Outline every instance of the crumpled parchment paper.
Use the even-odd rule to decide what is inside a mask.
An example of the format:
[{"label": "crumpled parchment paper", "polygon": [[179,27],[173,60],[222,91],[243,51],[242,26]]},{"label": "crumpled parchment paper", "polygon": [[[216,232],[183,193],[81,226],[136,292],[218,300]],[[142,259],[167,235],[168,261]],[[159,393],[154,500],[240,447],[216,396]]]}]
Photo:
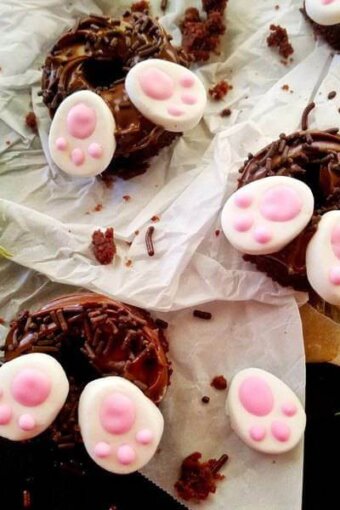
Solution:
[{"label": "crumpled parchment paper", "polygon": [[[305,296],[281,287],[243,261],[220,232],[219,213],[225,199],[235,187],[237,172],[248,152],[254,152],[282,132],[289,132],[298,128],[303,107],[314,97],[318,106],[310,115],[311,126],[332,127],[338,125],[340,96],[329,102],[326,97],[330,90],[339,90],[340,67],[338,58],[323,43],[316,43],[310,29],[299,12],[300,2],[293,0],[271,1],[229,0],[227,12],[227,31],[223,41],[221,55],[197,70],[207,88],[225,77],[234,87],[222,101],[209,103],[202,123],[153,160],[148,173],[128,181],[117,180],[110,190],[97,179],[76,180],[62,173],[51,163],[47,148],[49,120],[47,111],[38,95],[41,65],[48,49],[63,30],[72,25],[77,17],[90,13],[119,13],[131,2],[43,0],[2,0],[0,7],[0,251],[4,257],[0,263],[0,316],[8,321],[21,308],[39,306],[52,297],[83,287],[150,309],[169,322],[170,355],[174,369],[171,387],[162,405],[166,426],[160,452],[144,470],[144,474],[172,494],[182,458],[197,449],[206,457],[216,457],[225,452],[230,455],[225,481],[220,483],[216,494],[201,506],[213,510],[232,508],[239,510],[293,510],[301,507],[302,467],[302,446],[276,459],[255,453],[242,444],[231,430],[224,409],[226,392],[218,392],[208,386],[213,376],[223,374],[229,379],[241,368],[256,366],[267,369],[284,379],[303,400],[305,378],[302,334],[296,299],[303,303]],[[119,254],[111,266],[99,266],[89,249],[93,229],[114,226]],[[292,62],[283,65],[277,53],[267,48],[266,40],[271,22],[286,27],[295,50]],[[167,14],[160,19],[179,41],[178,22],[187,4],[181,0],[170,0]],[[150,223],[155,226],[155,257],[148,257],[143,238]],[[36,113],[39,124],[39,137],[35,137],[23,121],[30,109]],[[208,322],[192,318],[192,306],[213,312],[213,319]],[[232,110],[231,117],[223,118],[218,114],[226,106]],[[199,399],[207,393],[212,399],[205,407]],[[159,2],[154,0],[152,13],[160,15]],[[0,326],[0,338],[5,338],[6,326]],[[151,218],[156,215],[160,221],[152,223]],[[189,4],[201,6],[196,0]]]}]

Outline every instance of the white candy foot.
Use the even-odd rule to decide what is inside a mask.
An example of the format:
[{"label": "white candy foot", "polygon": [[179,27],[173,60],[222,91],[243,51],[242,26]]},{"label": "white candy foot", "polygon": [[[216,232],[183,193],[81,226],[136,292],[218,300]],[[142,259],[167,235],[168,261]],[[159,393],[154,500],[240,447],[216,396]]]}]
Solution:
[{"label": "white candy foot", "polygon": [[198,124],[204,112],[207,100],[206,92],[202,83],[194,73],[180,65],[165,60],[155,59],[149,59],[135,65],[126,76],[125,87],[130,100],[141,113],[155,124],[161,126],[168,131],[175,132],[187,131]]},{"label": "white candy foot", "polygon": [[308,15],[311,19],[320,25],[329,26],[334,25],[340,23],[340,4],[339,0],[305,0],[305,8]]},{"label": "white candy foot", "polygon": [[53,357],[39,353],[26,354],[4,364],[0,369],[0,436],[15,441],[27,440],[40,434],[50,426],[65,403],[69,389],[69,384],[63,368]]},{"label": "white candy foot", "polygon": [[232,380],[227,397],[227,413],[230,417],[232,428],[240,438],[250,447],[263,453],[276,454],[283,453],[294,448],[303,436],[306,422],[306,416],[303,408],[299,400],[291,389],[282,381],[270,373],[260,369],[251,368],[240,371]]},{"label": "white candy foot", "polygon": [[340,211],[331,211],[324,214],[319,222],[317,230],[307,246],[306,259],[306,263],[307,277],[310,284],[320,297],[329,303],[335,305],[340,305]]},{"label": "white candy foot", "polygon": [[114,135],[115,129],[115,120],[108,106],[100,96],[90,91],[80,91],[72,94],[65,99],[58,108],[52,121],[49,137],[49,148],[52,159],[60,169],[67,173],[81,177],[95,176],[103,172],[109,164],[115,151],[116,143]]},{"label": "white candy foot", "polygon": [[255,181],[238,190],[229,198],[223,209],[221,219],[223,231],[230,243],[237,249],[243,253],[258,255],[274,253],[280,250],[296,237],[305,227],[312,217],[314,206],[314,199],[311,191],[307,185],[297,179],[281,176],[272,176]]},{"label": "white candy foot", "polygon": [[79,407],[79,424],[85,447],[89,455],[98,465],[107,470],[119,474],[126,474],[138,470],[148,463],[155,454],[163,432],[164,422],[162,415],[157,407],[132,383],[122,377],[107,377],[90,382],[85,388],[80,398]]}]

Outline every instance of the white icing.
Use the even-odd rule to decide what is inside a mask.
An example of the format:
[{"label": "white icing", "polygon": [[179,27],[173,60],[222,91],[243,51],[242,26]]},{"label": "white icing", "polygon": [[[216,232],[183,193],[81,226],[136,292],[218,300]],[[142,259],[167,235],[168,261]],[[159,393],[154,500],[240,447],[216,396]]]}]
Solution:
[{"label": "white icing", "polygon": [[317,230],[307,246],[306,259],[306,263],[307,277],[311,286],[323,299],[329,303],[340,306],[340,279],[336,277],[340,270],[340,238],[336,234],[340,229],[340,211],[330,211],[323,215],[318,225]]},{"label": "white icing", "polygon": [[103,99],[96,93],[84,90],[72,94],[65,99],[58,108],[52,121],[49,136],[49,148],[52,159],[57,166],[66,173],[80,177],[86,177],[95,176],[103,172],[109,164],[114,154],[116,148],[115,133],[115,121],[111,111]]},{"label": "white icing", "polygon": [[320,25],[329,26],[334,25],[340,23],[340,0],[305,0],[305,8],[308,15],[313,21]]},{"label": "white icing", "polygon": [[[164,422],[162,414],[154,403],[144,395],[140,389],[128,380],[120,377],[113,376],[103,378],[90,382],[85,388],[80,398],[79,405],[79,424],[85,447],[89,455],[98,465],[107,470],[119,474],[127,474],[140,469],[149,462],[156,452],[163,432]],[[123,412],[111,413],[110,429],[104,428],[102,417],[106,399],[117,398],[117,394],[122,401],[126,400],[127,410]],[[119,450],[124,449],[133,450],[135,457],[129,464],[122,464],[117,457]],[[102,457],[96,455],[96,451],[102,452]]]},{"label": "white icing", "polygon": [[[305,227],[312,217],[314,206],[314,200],[313,195],[309,187],[299,180],[283,176],[272,176],[255,181],[244,186],[231,195],[224,206],[221,217],[222,228],[229,242],[237,249],[243,253],[258,255],[274,253],[280,250],[296,237]],[[275,195],[280,196],[277,200]]]},{"label": "white icing", "polygon": [[180,65],[165,60],[155,59],[149,59],[135,65],[129,72],[126,78],[125,87],[130,99],[136,108],[147,118],[156,124],[171,132],[180,132],[189,130],[198,124],[204,112],[207,100],[205,88],[201,82],[194,73]]},{"label": "white icing", "polygon": [[[65,373],[62,367],[53,357],[40,353],[34,353],[20,356],[11,361],[4,363],[0,369],[0,415],[3,415],[3,409],[9,409],[11,414],[10,422],[0,424],[0,436],[16,441],[30,439],[40,434],[50,426],[65,403],[69,390],[69,384]],[[26,388],[21,379],[27,374],[33,373],[49,382],[50,389],[48,394],[39,404],[39,388],[36,392],[30,385]],[[31,430],[24,430],[19,424],[33,424]],[[26,398],[30,401],[29,405],[23,403]],[[34,384],[31,379],[30,384]]]},{"label": "white icing", "polygon": [[[255,368],[249,368],[239,372],[233,377],[228,391],[226,407],[226,411],[230,419],[231,426],[237,435],[250,447],[263,453],[272,454],[281,454],[294,448],[302,438],[306,423],[306,416],[300,401],[292,390],[281,380],[269,372]],[[241,394],[249,407],[247,411],[240,398]],[[254,381],[259,383],[252,388]],[[263,385],[263,391],[260,390]]]}]

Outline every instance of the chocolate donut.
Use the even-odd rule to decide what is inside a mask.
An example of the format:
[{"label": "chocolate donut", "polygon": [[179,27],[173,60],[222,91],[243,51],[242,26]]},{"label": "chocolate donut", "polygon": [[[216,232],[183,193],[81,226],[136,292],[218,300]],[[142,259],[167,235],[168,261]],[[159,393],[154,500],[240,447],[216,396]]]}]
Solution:
[{"label": "chocolate donut", "polygon": [[172,47],[171,38],[159,23],[144,13],[127,11],[121,19],[92,15],[79,21],[75,27],[63,34],[53,47],[45,62],[42,80],[42,97],[52,117],[63,100],[72,93],[85,89],[93,91],[103,99],[109,107],[114,117],[116,125],[115,135],[117,144],[116,152],[107,170],[118,173],[124,177],[130,177],[144,166],[147,159],[157,154],[160,149],[170,144],[179,134],[167,131],[144,117],[131,102],[125,90],[125,78],[128,72],[136,63],[151,58],[161,59],[187,66],[187,59],[183,50]]},{"label": "chocolate donut", "polygon": [[330,0],[326,2],[322,2],[321,0],[305,0],[302,12],[307,20],[310,22],[316,35],[321,37],[334,49],[338,51],[340,50],[340,25],[339,21],[340,17],[340,10],[336,5],[336,0]]},{"label": "chocolate donut", "polygon": [[4,361],[6,362],[25,354],[37,352],[49,354],[57,359],[64,369],[70,382],[70,392],[66,402],[56,420],[45,433],[59,449],[76,447],[82,443],[77,422],[77,412],[80,393],[88,382],[103,376],[118,375],[131,381],[136,385],[155,403],[159,403],[163,398],[169,383],[170,368],[166,356],[167,344],[162,330],[158,329],[148,312],[115,301],[103,296],[90,293],[65,296],[52,301],[36,312],[22,312],[11,324],[10,330],[6,339]]},{"label": "chocolate donut", "polygon": [[313,130],[296,132],[288,136],[283,135],[255,155],[251,155],[240,170],[241,175],[238,182],[240,187],[257,180],[270,176],[286,176],[298,179],[308,185],[313,194],[315,202],[314,214],[310,222],[298,236],[280,251],[267,255],[244,255],[244,259],[255,264],[259,270],[264,272],[284,286],[291,286],[298,290],[311,290],[306,275],[306,250],[309,242],[316,230],[317,224],[323,213],[339,209],[340,199],[340,137],[337,133],[337,129],[322,131]]}]

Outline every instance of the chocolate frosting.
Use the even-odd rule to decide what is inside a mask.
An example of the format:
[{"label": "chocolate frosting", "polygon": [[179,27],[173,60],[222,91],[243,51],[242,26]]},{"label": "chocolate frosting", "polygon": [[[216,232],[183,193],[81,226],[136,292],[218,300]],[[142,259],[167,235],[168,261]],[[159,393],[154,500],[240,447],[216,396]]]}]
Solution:
[{"label": "chocolate frosting", "polygon": [[89,293],[64,296],[52,301],[36,312],[22,312],[12,323],[5,343],[5,362],[27,353],[38,352],[46,353],[54,357],[61,363],[70,381],[70,393],[64,406],[57,418],[45,434],[60,451],[72,451],[82,445],[77,419],[77,412],[80,393],[88,382],[103,376],[118,375],[133,381],[154,403],[159,403],[165,395],[171,370],[166,356],[167,344],[163,331],[158,328],[148,312],[110,299],[104,296]]},{"label": "chocolate frosting", "polygon": [[92,15],[79,21],[75,27],[61,36],[47,57],[43,68],[42,87],[43,100],[52,117],[60,104],[66,97],[76,91],[86,89],[94,91],[104,99],[113,113],[116,123],[116,133],[117,149],[108,170],[129,176],[127,170],[137,164],[140,166],[145,160],[154,155],[163,147],[170,144],[178,134],[169,132],[147,120],[134,106],[125,92],[125,76],[132,67],[140,61],[151,58],[163,59],[187,66],[187,59],[183,50],[172,47],[171,38],[159,23],[144,13],[127,11],[121,19],[117,19]]},{"label": "chocolate frosting", "polygon": [[310,290],[306,275],[305,258],[308,243],[315,231],[321,215],[327,211],[339,209],[340,199],[340,137],[337,133],[337,129],[325,131],[300,131],[287,136],[281,135],[279,139],[266,147],[255,155],[251,155],[240,170],[239,187],[259,179],[275,175],[281,175],[296,178],[307,184],[313,192],[315,203],[315,208],[313,218],[302,233],[283,249],[274,254],[257,256],[245,255],[244,259],[256,264],[259,270],[264,272],[283,285],[290,285],[299,290]]}]

